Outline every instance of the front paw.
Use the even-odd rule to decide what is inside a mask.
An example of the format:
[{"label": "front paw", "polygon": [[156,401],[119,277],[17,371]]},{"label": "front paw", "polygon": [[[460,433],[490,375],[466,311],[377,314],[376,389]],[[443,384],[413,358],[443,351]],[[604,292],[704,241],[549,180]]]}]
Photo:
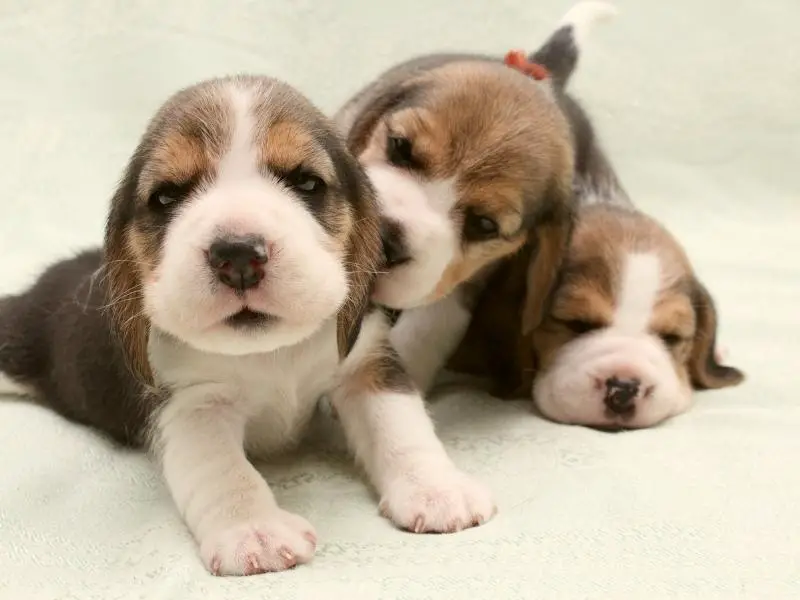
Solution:
[{"label": "front paw", "polygon": [[201,556],[208,570],[215,575],[248,575],[285,570],[310,561],[316,549],[316,534],[312,526],[303,518],[280,509],[276,509],[262,518],[232,524],[214,529],[204,536],[200,545]]},{"label": "front paw", "polygon": [[385,491],[379,506],[381,513],[399,527],[417,533],[452,533],[463,529],[481,525],[493,517],[497,509],[491,494],[486,486],[455,468],[446,471],[421,473],[411,472],[396,479]]}]

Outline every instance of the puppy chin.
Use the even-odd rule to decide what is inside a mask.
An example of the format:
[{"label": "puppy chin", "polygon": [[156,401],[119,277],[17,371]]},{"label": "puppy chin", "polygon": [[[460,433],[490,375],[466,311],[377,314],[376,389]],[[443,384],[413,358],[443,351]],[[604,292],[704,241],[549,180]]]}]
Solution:
[{"label": "puppy chin", "polygon": [[420,270],[409,265],[405,265],[393,269],[386,273],[379,276],[376,282],[372,297],[373,301],[389,308],[403,310],[414,308],[426,304],[428,298],[435,286],[426,287],[422,285],[421,277],[416,277],[415,273]]},{"label": "puppy chin", "polygon": [[[178,214],[164,241],[162,259],[143,285],[144,308],[153,325],[199,350],[216,353],[238,355],[273,351],[279,348],[295,344],[309,337],[334,315],[345,300],[348,290],[347,276],[336,252],[330,248],[320,227],[303,208],[283,198],[269,197],[285,193],[265,183],[254,182],[251,186],[212,190],[206,197],[197,199],[183,212]],[[243,292],[234,290],[221,283],[209,265],[206,252],[213,240],[220,235],[257,236],[264,239],[270,250],[263,281]]]},{"label": "puppy chin", "polygon": [[[535,380],[532,392],[535,405],[545,417],[561,423],[613,429],[622,428],[632,429],[651,427],[688,409],[692,399],[690,387],[678,377],[669,354],[658,339],[649,335],[630,337],[607,331],[584,335],[567,344],[560,350],[550,368]],[[613,378],[639,381],[638,391],[626,411],[618,413],[606,404],[607,381]]]},{"label": "puppy chin", "polygon": [[429,303],[448,265],[454,257],[458,244],[458,236],[450,217],[449,211],[455,197],[449,182],[422,182],[406,170],[382,164],[373,164],[366,167],[366,171],[377,193],[383,217],[395,223],[401,230],[409,261],[392,268],[378,278],[373,296],[374,301],[390,308],[407,309]]},{"label": "puppy chin", "polygon": [[[185,321],[170,318],[157,311],[151,311],[146,309],[151,316],[150,320],[153,326],[169,334],[195,349],[204,352],[228,355],[244,355],[270,352],[302,342],[320,329],[324,321],[301,323],[290,323],[267,313],[258,314],[250,324],[236,324],[236,316],[240,310],[221,320],[217,318],[212,325],[201,328],[187,326]],[[211,321],[212,315],[198,315],[198,320]]]}]

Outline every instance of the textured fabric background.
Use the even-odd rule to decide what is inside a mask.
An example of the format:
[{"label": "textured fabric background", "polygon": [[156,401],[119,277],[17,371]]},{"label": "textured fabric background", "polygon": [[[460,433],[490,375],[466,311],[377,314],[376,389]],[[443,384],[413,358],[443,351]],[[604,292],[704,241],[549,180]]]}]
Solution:
[{"label": "textured fabric background", "polygon": [[[699,394],[692,412],[654,430],[614,435],[550,424],[531,416],[527,403],[503,403],[476,394],[450,393],[432,402],[439,429],[457,462],[491,483],[499,501],[500,515],[485,527],[450,536],[416,536],[396,531],[376,514],[375,501],[333,442],[263,467],[281,503],[313,521],[321,541],[314,563],[288,573],[224,580],[207,576],[157,474],[142,455],[113,450],[100,438],[35,407],[0,401],[0,596],[1,600],[176,598],[230,599],[617,598],[775,599],[800,597],[800,316],[800,124],[799,3],[795,0],[675,0],[665,2],[626,0],[616,21],[595,32],[572,88],[584,99],[634,199],[676,231],[720,306],[722,340],[750,380],[737,390]],[[534,48],[571,0],[405,0],[401,2],[296,0],[1,0],[0,22],[0,292],[20,289],[48,262],[100,240],[107,199],[149,115],[175,89],[201,78],[241,71],[269,73],[289,80],[330,112],[361,84],[395,61],[424,51],[468,49],[501,53],[512,47]]]}]

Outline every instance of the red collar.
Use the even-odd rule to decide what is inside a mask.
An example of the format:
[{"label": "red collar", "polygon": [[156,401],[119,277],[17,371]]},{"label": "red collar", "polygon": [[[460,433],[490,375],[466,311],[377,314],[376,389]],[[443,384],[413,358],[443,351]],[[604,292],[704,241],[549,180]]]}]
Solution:
[{"label": "red collar", "polygon": [[550,75],[547,68],[537,63],[530,62],[526,57],[524,52],[519,50],[511,50],[506,55],[503,62],[510,67],[516,69],[538,81],[546,80]]}]

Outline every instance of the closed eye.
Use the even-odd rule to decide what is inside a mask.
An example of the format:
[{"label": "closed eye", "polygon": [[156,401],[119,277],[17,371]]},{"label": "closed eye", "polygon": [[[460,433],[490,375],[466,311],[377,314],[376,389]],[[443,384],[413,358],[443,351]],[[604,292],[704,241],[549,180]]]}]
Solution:
[{"label": "closed eye", "polygon": [[605,324],[595,321],[576,319],[564,319],[552,318],[555,322],[568,329],[575,334],[580,335],[603,328]]},{"label": "closed eye", "polygon": [[686,341],[685,337],[677,333],[669,332],[663,332],[658,334],[659,337],[664,344],[669,348],[673,348],[677,346]]}]

